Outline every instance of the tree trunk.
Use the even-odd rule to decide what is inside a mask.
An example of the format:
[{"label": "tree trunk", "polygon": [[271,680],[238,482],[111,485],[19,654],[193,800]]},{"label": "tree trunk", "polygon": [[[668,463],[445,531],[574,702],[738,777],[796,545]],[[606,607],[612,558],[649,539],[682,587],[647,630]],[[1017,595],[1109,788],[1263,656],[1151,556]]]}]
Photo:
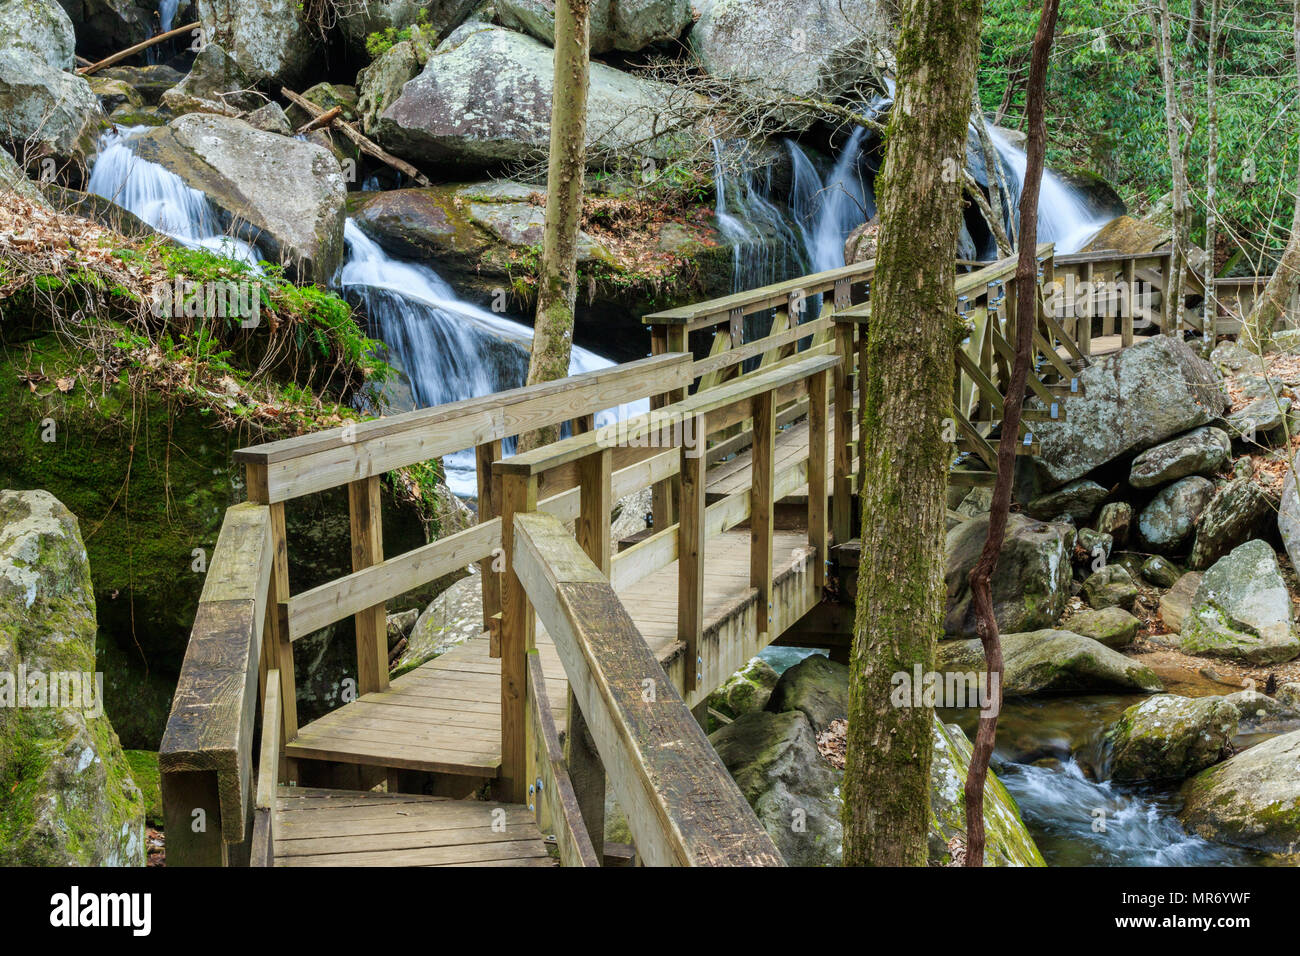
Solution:
[{"label": "tree trunk", "polygon": [[1002,702],[1003,656],[991,592],[991,578],[996,569],[1009,516],[1020,425],[1032,353],[1033,335],[1038,320],[1037,250],[1037,211],[1045,154],[1044,99],[1048,61],[1058,14],[1058,0],[1045,0],[1034,40],[1027,91],[1028,139],[1026,145],[1026,169],[1020,201],[1020,244],[1016,275],[1015,359],[1005,397],[998,453],[998,466],[985,545],[970,577],[973,604],[986,661],[986,688],[965,789],[967,840],[965,866],[983,867],[985,846],[984,789]]},{"label": "tree trunk", "polygon": [[1205,287],[1205,346],[1207,350],[1214,347],[1214,333],[1218,310],[1218,304],[1214,284],[1217,273],[1215,262],[1217,239],[1217,199],[1219,146],[1218,137],[1218,103],[1217,76],[1219,32],[1221,28],[1221,0],[1211,0],[1207,58],[1207,134],[1205,267],[1203,280]]},{"label": "tree trunk", "polygon": [[933,669],[935,641],[941,632],[944,602],[946,483],[953,447],[944,441],[945,421],[951,414],[952,367],[956,327],[954,281],[966,139],[982,12],[982,0],[907,0],[903,7],[897,54],[897,99],[891,114],[881,185],[881,242],[873,287],[866,367],[860,371],[867,409],[859,431],[865,446],[865,474],[861,476],[864,562],[860,573],[851,669],[844,803],[844,864],[849,865],[926,865],[929,818],[933,707],[891,707],[892,676],[897,673]]},{"label": "tree trunk", "polygon": [[[590,0],[560,0],[556,4],[553,104],[545,223],[538,289],[538,300],[527,385],[566,377],[571,357],[577,287],[577,246],[581,220],[585,165],[585,147],[589,77],[589,40]],[[554,440],[558,430],[555,426],[521,437],[520,449],[538,447]]]},{"label": "tree trunk", "polygon": [[[1288,301],[1300,282],[1300,186],[1298,186],[1291,230],[1287,245],[1272,276],[1255,302],[1245,323],[1245,331],[1255,338],[1260,353],[1277,321],[1285,315]],[[1297,77],[1300,82],[1300,0],[1296,0],[1293,12],[1293,40],[1297,62]]]},{"label": "tree trunk", "polygon": [[1171,167],[1172,195],[1171,262],[1170,275],[1164,277],[1163,297],[1165,301],[1166,334],[1181,328],[1183,294],[1183,277],[1185,272],[1188,230],[1186,200],[1187,184],[1182,125],[1182,111],[1179,104],[1179,79],[1174,57],[1171,19],[1167,0],[1159,0],[1152,15],[1159,39],[1161,72],[1164,86],[1167,144]]}]

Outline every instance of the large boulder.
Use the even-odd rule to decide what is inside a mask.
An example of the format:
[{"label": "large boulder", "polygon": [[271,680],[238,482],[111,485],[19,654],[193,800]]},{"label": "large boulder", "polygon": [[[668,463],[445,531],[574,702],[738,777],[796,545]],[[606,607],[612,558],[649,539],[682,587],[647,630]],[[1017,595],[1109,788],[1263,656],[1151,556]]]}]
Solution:
[{"label": "large boulder", "polygon": [[1238,729],[1238,709],[1220,697],[1189,698],[1170,694],[1157,694],[1127,709],[1108,735],[1113,747],[1110,777],[1123,782],[1178,780],[1185,779],[1218,762],[1231,752],[1231,742]]},{"label": "large boulder", "polygon": [[1202,572],[1189,572],[1179,576],[1170,589],[1161,596],[1159,604],[1160,619],[1169,631],[1176,633],[1181,631],[1182,624],[1191,610],[1203,576]]},{"label": "large boulder", "polygon": [[328,283],[342,259],[346,187],[339,163],[327,149],[316,144],[258,130],[239,119],[209,114],[191,113],[135,139],[136,152],[143,158],[160,164],[205,193],[226,226],[233,228],[237,237],[258,246],[267,260],[284,262],[299,279]]},{"label": "large boulder", "polygon": [[1137,596],[1137,588],[1126,568],[1118,563],[1103,567],[1088,577],[1083,583],[1083,592],[1091,606],[1095,609],[1118,607],[1131,611]]},{"label": "large boulder", "polygon": [[842,840],[840,784],[843,776],[818,752],[816,736],[806,717],[800,711],[774,712],[760,711],[745,715],[709,736],[716,751],[788,864],[795,866],[838,866],[841,858]]},{"label": "large boulder", "polygon": [[[1026,633],[1008,633],[1001,636],[1005,667],[1003,690],[1005,696],[1012,697],[1052,692],[1093,693],[1120,691],[1156,692],[1162,689],[1161,681],[1149,668],[1089,638],[1066,631],[1049,629]],[[982,643],[977,639],[940,642],[936,656],[937,667],[944,672],[982,672],[986,666]]]},{"label": "large boulder", "polygon": [[1277,527],[1284,546],[1293,568],[1300,569],[1300,494],[1297,490],[1296,469],[1300,456],[1299,454],[1287,471],[1283,484],[1277,519]]},{"label": "large boulder", "polygon": [[1204,570],[1260,529],[1264,519],[1272,510],[1268,498],[1251,476],[1243,476],[1219,487],[1200,515],[1192,548],[1188,560],[1188,567],[1193,570]]},{"label": "large boulder", "polygon": [[381,114],[400,97],[407,82],[418,76],[432,51],[421,35],[410,40],[400,41],[381,54],[357,75],[358,109],[363,131],[368,135],[375,133]]},{"label": "large boulder", "polygon": [[205,112],[233,116],[259,108],[264,101],[249,89],[254,83],[234,59],[218,43],[208,43],[196,56],[189,73],[174,87],[163,93],[161,102],[174,116],[190,112]]},{"label": "large boulder", "polygon": [[57,160],[85,163],[95,150],[97,136],[107,125],[98,100],[88,82],[82,77],[51,67],[43,57],[24,49],[9,48],[0,50],[0,125],[0,139],[12,145],[15,156],[26,165],[47,155]]},{"label": "large boulder", "polygon": [[52,0],[0,0],[0,22],[5,24],[4,43],[6,47],[27,50],[44,60],[53,70],[72,71],[75,66],[75,38],[73,25],[65,10]]},{"label": "large boulder", "polygon": [[[936,716],[934,728],[934,750],[931,768],[931,820],[928,840],[930,865],[952,865],[952,847],[955,838],[965,845],[966,827],[964,792],[973,748],[969,739],[957,724],[944,725]],[[1014,799],[994,773],[989,772],[985,783],[984,810],[986,838],[985,864],[993,866],[1046,866],[1045,862],[1022,818]]]},{"label": "large boulder", "polygon": [[482,586],[480,574],[474,573],[454,583],[428,605],[417,619],[407,638],[406,646],[391,668],[393,677],[405,673],[438,656],[483,634]]},{"label": "large boulder", "polygon": [[755,86],[760,95],[815,95],[830,100],[875,68],[871,50],[886,30],[883,10],[876,0],[713,0],[702,6],[701,14],[690,34],[690,45],[704,70],[712,75]]},{"label": "large boulder", "polygon": [[0,491],[0,841],[7,865],[143,865],[145,861],[144,804],[110,721],[103,713],[103,683],[97,680],[95,650],[96,614],[88,560],[76,519],[57,499],[43,491]]},{"label": "large boulder", "polygon": [[1274,853],[1294,853],[1300,850],[1300,772],[1300,730],[1264,741],[1190,779],[1182,789],[1184,804],[1180,817],[1185,826],[1207,839]]},{"label": "large boulder", "polygon": [[774,668],[760,657],[755,657],[734,674],[708,697],[709,707],[730,718],[734,718],[765,709],[780,678]]},{"label": "large boulder", "polygon": [[[490,24],[470,23],[459,28],[439,46],[419,76],[405,84],[401,96],[381,113],[376,130],[377,139],[389,150],[415,163],[461,163],[482,166],[544,158],[549,147],[554,63],[554,51],[535,39]],[[668,103],[685,95],[672,85],[632,76],[599,63],[591,64],[586,145],[591,162],[612,151],[661,156],[676,122],[663,115]]]},{"label": "large boulder", "polygon": [[1034,460],[1047,487],[1055,487],[1081,477],[1094,468],[1122,456],[1143,451],[1175,435],[1212,422],[1222,413],[1227,403],[1218,371],[1199,357],[1179,338],[1158,335],[1098,360],[1079,374],[1086,394],[1070,398],[1067,420],[1039,422],[1037,430],[1042,452]]},{"label": "large boulder", "polygon": [[1300,640],[1297,636],[1291,599],[1272,548],[1263,541],[1253,540],[1239,546],[1204,573],[1188,613],[1181,624],[1181,647],[1186,653],[1239,660],[1254,664],[1285,663],[1300,654]]},{"label": "large boulder", "polygon": [[0,193],[13,193],[36,206],[48,209],[53,208],[34,182],[28,179],[24,171],[7,151],[0,147]]},{"label": "large boulder", "polygon": [[1200,476],[1191,476],[1175,482],[1161,489],[1139,514],[1138,527],[1142,542],[1155,551],[1169,554],[1179,551],[1191,537],[1204,510],[1214,496],[1215,489],[1212,482]]},{"label": "large boulder", "polygon": [[356,56],[361,57],[368,52],[366,48],[367,39],[373,34],[401,36],[419,29],[438,37],[444,37],[466,20],[481,5],[481,0],[369,0],[364,4],[351,3],[340,11],[339,27]]},{"label": "large boulder", "polygon": [[1088,479],[1081,479],[1037,497],[1030,501],[1025,510],[1033,517],[1046,521],[1067,514],[1079,524],[1091,518],[1098,506],[1107,496],[1107,489],[1096,482]]},{"label": "large boulder", "polygon": [[[590,12],[590,52],[597,55],[612,51],[635,52],[653,44],[677,40],[692,21],[691,7],[687,0],[592,0]],[[499,20],[503,25],[528,34],[550,45],[554,45],[555,17],[555,0],[497,0],[496,7]]]},{"label": "large boulder", "polygon": [[[1066,526],[1036,521],[1013,513],[1009,518],[996,573],[992,582],[992,595],[999,628],[1008,632],[1032,630],[1051,625],[1061,617],[1068,597],[1071,572],[1070,552],[1074,536]],[[949,532],[946,541],[947,567],[945,577],[947,592],[945,631],[950,636],[975,635],[975,615],[968,576],[977,561],[987,535],[989,517],[985,515],[963,523]]]},{"label": "large boulder", "polygon": [[1156,487],[1192,475],[1212,475],[1223,467],[1231,455],[1231,438],[1222,429],[1206,426],[1192,431],[1147,450],[1136,457],[1131,466],[1129,482],[1135,488]]},{"label": "large boulder", "polygon": [[848,705],[849,670],[846,665],[834,662],[819,654],[814,654],[786,670],[775,685],[766,708],[774,712],[799,711],[807,717],[815,733],[820,734],[836,719],[847,719]]},{"label": "large boulder", "polygon": [[319,41],[301,19],[303,5],[296,0],[195,0],[198,16],[206,33],[206,41],[218,43],[230,52],[241,68],[256,82],[264,81],[292,85],[304,75],[314,58],[319,55]]},{"label": "large boulder", "polygon": [[1093,639],[1110,648],[1120,648],[1132,643],[1141,624],[1140,620],[1120,606],[1112,606],[1099,609],[1083,609],[1072,615],[1066,624],[1071,632]]}]

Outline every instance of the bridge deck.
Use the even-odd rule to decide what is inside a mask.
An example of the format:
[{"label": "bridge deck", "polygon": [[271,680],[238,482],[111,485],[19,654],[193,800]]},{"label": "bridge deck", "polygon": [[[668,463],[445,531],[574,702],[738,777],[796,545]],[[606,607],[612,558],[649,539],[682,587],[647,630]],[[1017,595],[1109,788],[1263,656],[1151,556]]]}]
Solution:
[{"label": "bridge deck", "polygon": [[415,795],[281,786],[277,791],[274,858],[277,866],[555,866],[532,812],[526,806]]},{"label": "bridge deck", "polygon": [[[394,680],[388,690],[366,694],[301,728],[298,737],[284,748],[288,757],[490,778],[498,776],[501,763],[500,661],[489,656],[489,640],[484,634]],[[707,643],[706,671],[716,679],[696,694],[709,692],[765,645],[759,635],[750,586],[749,531],[734,530],[709,541],[705,586],[705,631],[716,638]],[[652,650],[672,676],[681,645],[677,637],[677,565],[676,561],[620,591],[620,597]],[[800,570],[800,550],[807,545],[806,532],[779,531],[774,534],[775,572],[778,589],[789,595],[767,638],[769,643],[800,616],[811,598]],[[536,639],[556,721],[564,721],[567,705],[567,680],[550,638],[539,625]]]}]

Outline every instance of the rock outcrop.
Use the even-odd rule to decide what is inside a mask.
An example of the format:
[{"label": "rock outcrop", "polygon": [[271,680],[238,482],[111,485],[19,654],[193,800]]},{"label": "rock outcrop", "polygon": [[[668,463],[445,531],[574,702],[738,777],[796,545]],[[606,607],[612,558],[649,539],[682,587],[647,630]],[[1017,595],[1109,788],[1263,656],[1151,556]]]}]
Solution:
[{"label": "rock outcrop", "polygon": [[75,66],[75,38],[73,25],[65,10],[54,0],[0,0],[0,23],[4,24],[4,47],[27,50],[38,56],[52,69],[71,72]]},{"label": "rock outcrop", "polygon": [[1254,664],[1281,663],[1295,658],[1300,652],[1291,599],[1272,549],[1263,541],[1253,540],[1241,545],[1215,563],[1202,577],[1187,615],[1181,622],[1181,648],[1188,653],[1239,660]]},{"label": "rock outcrop", "polygon": [[318,41],[301,19],[302,4],[293,0],[195,0],[198,15],[206,32],[206,41],[218,43],[231,54],[239,65],[255,82],[272,81],[293,85],[305,72],[318,51]]}]

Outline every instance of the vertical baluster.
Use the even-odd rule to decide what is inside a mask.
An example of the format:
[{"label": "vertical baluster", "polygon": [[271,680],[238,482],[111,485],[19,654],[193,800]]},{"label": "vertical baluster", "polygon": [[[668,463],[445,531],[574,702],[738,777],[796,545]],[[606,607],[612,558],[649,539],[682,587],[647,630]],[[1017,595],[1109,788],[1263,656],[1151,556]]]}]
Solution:
[{"label": "vertical baluster", "polygon": [[[357,572],[383,561],[380,475],[348,483],[353,572]],[[389,685],[385,606],[379,603],[354,615],[355,622],[359,693],[363,694],[386,689]]]},{"label": "vertical baluster", "polygon": [[685,645],[685,659],[683,697],[690,703],[702,685],[703,676],[700,659],[703,628],[704,594],[705,522],[706,421],[704,416],[697,416],[692,423],[695,428],[693,448],[682,443],[680,463],[678,548],[678,636]]},{"label": "vertical baluster", "polygon": [[[500,439],[479,445],[475,448],[478,494],[478,522],[483,523],[496,518],[500,510],[501,488],[501,479],[493,474],[492,463],[502,457],[502,444]],[[497,570],[499,554],[492,554],[479,562],[481,581],[483,628],[489,633],[490,657],[500,658],[501,576]]]},{"label": "vertical baluster", "polygon": [[1135,260],[1131,257],[1124,260],[1123,271],[1125,287],[1125,296],[1124,311],[1121,330],[1122,347],[1127,347],[1132,345],[1134,341],[1134,321],[1138,300],[1136,285],[1136,275]]},{"label": "vertical baluster", "polygon": [[852,538],[852,473],[853,461],[851,453],[854,420],[852,375],[855,354],[853,338],[856,325],[850,322],[836,322],[835,327],[837,350],[840,360],[833,373],[834,401],[835,454],[832,530],[836,544],[844,544]]},{"label": "vertical baluster", "polygon": [[818,596],[825,585],[827,554],[827,441],[829,386],[829,372],[823,371],[814,374],[809,380],[808,447],[808,495],[807,516],[809,547],[815,552],[812,558],[815,592]]},{"label": "vertical baluster", "polygon": [[515,803],[526,803],[527,791],[526,718],[527,652],[534,646],[535,616],[523,586],[515,573],[512,560],[514,551],[513,520],[515,514],[536,511],[538,484],[536,476],[524,474],[507,474],[503,476],[501,512],[503,548],[505,552],[505,568],[502,575],[503,590],[501,640],[501,725],[502,766],[496,789],[499,799]]},{"label": "vertical baluster", "polygon": [[[758,630],[761,635],[769,634],[773,627],[773,553],[775,413],[773,392],[767,390],[753,399],[753,446],[751,464],[751,506],[750,529],[751,586],[758,590]],[[760,636],[760,643],[767,644],[767,637]]]}]

